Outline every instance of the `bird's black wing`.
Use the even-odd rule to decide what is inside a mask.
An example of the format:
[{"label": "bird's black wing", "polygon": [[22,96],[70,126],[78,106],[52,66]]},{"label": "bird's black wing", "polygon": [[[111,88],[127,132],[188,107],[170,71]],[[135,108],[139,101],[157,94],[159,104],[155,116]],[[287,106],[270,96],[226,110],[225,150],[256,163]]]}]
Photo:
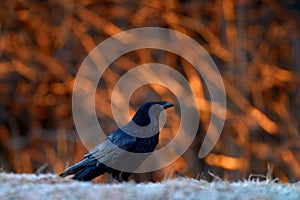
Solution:
[{"label": "bird's black wing", "polygon": [[96,160],[100,163],[104,163],[104,164],[108,165],[111,163],[113,163],[135,144],[136,140],[136,138],[127,134],[120,129],[114,131],[111,135],[88,153],[85,156],[85,158],[89,158],[90,162]]},{"label": "bird's black wing", "polygon": [[114,131],[111,135],[89,152],[85,155],[83,160],[68,168],[64,170],[64,171],[60,176],[64,177],[68,175],[75,174],[74,179],[83,180],[90,180],[95,177],[104,173],[107,171],[107,164],[108,166],[112,165],[118,161],[125,151],[132,147],[136,141],[136,138],[126,134],[120,129]]}]

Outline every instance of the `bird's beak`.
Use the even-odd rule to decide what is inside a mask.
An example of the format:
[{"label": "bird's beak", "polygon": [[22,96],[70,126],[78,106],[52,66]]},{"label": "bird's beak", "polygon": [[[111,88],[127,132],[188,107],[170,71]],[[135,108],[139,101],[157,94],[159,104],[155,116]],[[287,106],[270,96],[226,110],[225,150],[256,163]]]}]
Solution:
[{"label": "bird's beak", "polygon": [[168,102],[163,102],[163,104],[162,105],[164,109],[166,109],[174,106],[172,103]]}]

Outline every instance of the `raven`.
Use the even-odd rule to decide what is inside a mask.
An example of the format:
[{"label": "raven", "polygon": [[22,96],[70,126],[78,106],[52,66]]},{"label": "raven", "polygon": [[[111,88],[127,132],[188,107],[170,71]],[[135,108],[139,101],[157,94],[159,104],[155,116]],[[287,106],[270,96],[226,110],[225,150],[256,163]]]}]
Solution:
[{"label": "raven", "polygon": [[[86,154],[85,155],[83,160],[68,168],[59,176],[64,177],[74,174],[73,179],[84,181],[89,181],[105,173],[111,174],[113,178],[119,181],[128,181],[129,176],[133,173],[130,172],[119,170],[129,165],[132,172],[153,152],[159,141],[159,124],[158,124],[160,112],[166,109],[174,106],[171,102],[162,101],[160,102],[147,102],[142,105],[129,123],[113,132],[103,141],[93,149]],[[125,152],[140,153],[140,155],[137,161],[129,160],[126,157]],[[119,166],[115,170],[113,166]]]}]

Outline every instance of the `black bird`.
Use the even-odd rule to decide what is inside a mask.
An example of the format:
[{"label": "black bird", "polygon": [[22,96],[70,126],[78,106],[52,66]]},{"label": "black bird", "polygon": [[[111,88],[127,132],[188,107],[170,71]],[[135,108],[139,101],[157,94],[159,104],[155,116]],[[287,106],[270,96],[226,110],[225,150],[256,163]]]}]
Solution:
[{"label": "black bird", "polygon": [[[128,181],[129,177],[132,173],[155,149],[159,141],[159,123],[158,125],[160,111],[174,106],[171,102],[162,101],[160,102],[147,102],[142,105],[129,123],[113,132],[103,141],[88,153],[85,155],[83,160],[65,170],[60,176],[63,177],[74,174],[73,179],[84,181],[89,181],[96,177],[108,172],[112,177],[118,181]],[[128,160],[126,153],[127,152],[139,153],[139,156],[135,159]],[[131,168],[130,172],[121,169],[125,169]]]}]

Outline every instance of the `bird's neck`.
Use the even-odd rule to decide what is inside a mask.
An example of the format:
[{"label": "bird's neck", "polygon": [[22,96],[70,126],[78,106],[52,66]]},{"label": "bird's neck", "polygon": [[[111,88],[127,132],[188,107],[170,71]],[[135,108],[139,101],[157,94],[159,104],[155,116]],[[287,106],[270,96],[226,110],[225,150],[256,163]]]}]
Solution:
[{"label": "bird's neck", "polygon": [[150,124],[151,122],[150,116],[147,114],[140,115],[139,110],[132,119],[133,122],[137,125],[142,126],[146,126]]}]

